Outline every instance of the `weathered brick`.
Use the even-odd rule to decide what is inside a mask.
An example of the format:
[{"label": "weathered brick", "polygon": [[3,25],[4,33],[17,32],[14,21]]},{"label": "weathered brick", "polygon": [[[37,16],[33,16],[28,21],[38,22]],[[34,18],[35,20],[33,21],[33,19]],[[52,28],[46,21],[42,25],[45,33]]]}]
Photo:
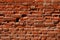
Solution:
[{"label": "weathered brick", "polygon": [[0,40],[59,40],[60,32],[60,3],[59,5],[60,0],[0,0]]}]

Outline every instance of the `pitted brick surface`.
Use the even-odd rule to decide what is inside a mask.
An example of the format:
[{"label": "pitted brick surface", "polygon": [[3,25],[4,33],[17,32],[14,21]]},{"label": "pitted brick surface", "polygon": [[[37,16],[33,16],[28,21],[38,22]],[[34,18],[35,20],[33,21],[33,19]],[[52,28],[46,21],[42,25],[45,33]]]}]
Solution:
[{"label": "pitted brick surface", "polygon": [[0,0],[0,40],[60,40],[60,0]]}]

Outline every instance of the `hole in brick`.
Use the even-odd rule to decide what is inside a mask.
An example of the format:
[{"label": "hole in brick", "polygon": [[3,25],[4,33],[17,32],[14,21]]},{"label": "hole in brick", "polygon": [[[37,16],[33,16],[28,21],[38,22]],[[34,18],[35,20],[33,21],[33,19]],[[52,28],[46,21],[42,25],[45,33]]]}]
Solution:
[{"label": "hole in brick", "polygon": [[50,18],[46,18],[44,19],[48,19]]},{"label": "hole in brick", "polygon": [[32,14],[32,12],[29,13]]},{"label": "hole in brick", "polygon": [[22,17],[26,17],[27,15],[26,14],[22,14],[21,18]]},{"label": "hole in brick", "polygon": [[34,35],[31,36],[34,37]]},{"label": "hole in brick", "polygon": [[15,14],[15,13],[16,12],[12,13]]},{"label": "hole in brick", "polygon": [[18,37],[19,37],[19,35],[15,35]]},{"label": "hole in brick", "polygon": [[42,34],[42,32],[38,33],[41,34]]},{"label": "hole in brick", "polygon": [[15,14],[17,12],[15,11],[12,13]]},{"label": "hole in brick", "polygon": [[4,14],[0,14],[0,16],[4,16]]},{"label": "hole in brick", "polygon": [[16,22],[19,22],[19,18],[16,18]]}]

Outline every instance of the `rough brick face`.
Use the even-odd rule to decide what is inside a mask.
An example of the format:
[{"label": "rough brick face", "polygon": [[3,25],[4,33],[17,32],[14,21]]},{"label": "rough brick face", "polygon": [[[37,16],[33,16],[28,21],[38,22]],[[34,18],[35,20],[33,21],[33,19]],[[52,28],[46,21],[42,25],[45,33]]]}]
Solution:
[{"label": "rough brick face", "polygon": [[59,4],[60,0],[0,0],[0,40],[60,40],[60,2]]}]

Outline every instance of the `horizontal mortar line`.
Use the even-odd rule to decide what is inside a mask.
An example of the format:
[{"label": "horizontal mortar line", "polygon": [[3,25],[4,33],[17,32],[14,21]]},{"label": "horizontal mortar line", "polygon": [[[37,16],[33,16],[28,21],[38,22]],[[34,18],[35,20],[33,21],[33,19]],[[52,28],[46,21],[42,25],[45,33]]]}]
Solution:
[{"label": "horizontal mortar line", "polygon": [[[23,28],[0,28],[1,29],[21,29]],[[28,28],[24,27],[23,29],[34,29],[34,26],[33,28],[29,28],[27,27]],[[35,28],[36,29],[40,29],[41,30],[40,28]],[[46,30],[51,30],[47,28]],[[58,30],[60,29],[56,29],[54,30]],[[45,29],[41,29],[43,30]]]},{"label": "horizontal mortar line", "polygon": [[[26,37],[1,37],[4,38],[18,38],[22,39]],[[38,38],[37,39],[41,38],[41,36],[36,37],[32,37],[31,35],[31,37],[29,36],[28,38],[36,38],[34,39]]]},{"label": "horizontal mortar line", "polygon": [[[19,37],[0,37],[3,38],[26,38],[23,36]],[[27,37],[29,38],[33,38],[32,36]],[[39,38],[43,36],[38,36],[38,37]],[[37,38],[36,35],[34,38],[36,38]]]},{"label": "horizontal mortar line", "polygon": [[[22,36],[20,37],[18,37],[14,36],[16,37],[10,37],[13,38],[26,38]],[[30,36],[27,38],[38,38],[36,36],[34,37]],[[9,37],[0,37],[3,38],[11,38]],[[39,39],[41,36],[38,36]]]},{"label": "horizontal mortar line", "polygon": [[1,11],[0,9],[0,12],[15,12],[13,11],[18,12],[42,12],[40,11],[14,11],[16,10],[8,11]]},{"label": "horizontal mortar line", "polygon": [[[5,2],[0,2],[0,4],[6,4],[4,5],[9,4],[19,4],[28,3],[26,2],[21,3],[19,2],[11,2],[13,3]],[[55,3],[60,4],[60,1],[59,3],[57,2],[53,2],[53,4],[57,4]],[[41,2],[35,4],[44,4],[44,2],[42,3],[43,2],[39,3]],[[48,3],[50,2],[45,2],[48,4],[52,4],[52,2]],[[29,3],[27,4],[31,4],[33,3]]]},{"label": "horizontal mortar line", "polygon": [[[40,30],[50,30],[50,31],[54,30],[55,31],[60,29],[47,29],[49,28],[45,29],[35,28],[36,29],[32,28],[24,28],[24,29],[28,30],[26,29],[31,29],[35,30],[39,29]],[[14,29],[12,28],[0,28],[1,29]],[[21,28],[14,28],[17,29],[23,29]]]},{"label": "horizontal mortar line", "polygon": [[[44,35],[44,33],[40,34],[7,34],[8,35],[12,36],[12,35],[16,36],[17,35],[23,35],[21,36],[28,35],[36,35],[45,36],[49,36],[48,33]],[[2,35],[2,34],[0,34],[1,37]],[[53,32],[52,34],[54,34]],[[5,35],[4,33],[3,36],[4,35]],[[57,32],[57,34],[58,34],[58,33]]]},{"label": "horizontal mortar line", "polygon": [[[46,34],[45,33],[39,34],[38,33],[37,34],[34,34],[32,33],[32,34],[27,34],[27,33],[25,34],[24,32],[23,34],[13,34],[12,32],[11,34],[0,34],[1,37],[2,35],[10,35],[10,36],[14,35],[15,37],[16,35],[40,35],[40,36],[50,36],[48,35],[50,33],[46,32]],[[54,32],[51,32],[51,34],[54,34]],[[58,32],[55,33],[59,34]],[[45,35],[44,34],[45,34]]]},{"label": "horizontal mortar line", "polygon": [[[0,2],[1,3],[34,3],[32,2]],[[45,3],[44,1],[42,2],[37,2],[40,3]],[[60,2],[53,2],[54,3],[60,3]],[[45,2],[47,3],[52,3],[52,2]],[[36,3],[36,2],[35,1],[35,3]]]}]

